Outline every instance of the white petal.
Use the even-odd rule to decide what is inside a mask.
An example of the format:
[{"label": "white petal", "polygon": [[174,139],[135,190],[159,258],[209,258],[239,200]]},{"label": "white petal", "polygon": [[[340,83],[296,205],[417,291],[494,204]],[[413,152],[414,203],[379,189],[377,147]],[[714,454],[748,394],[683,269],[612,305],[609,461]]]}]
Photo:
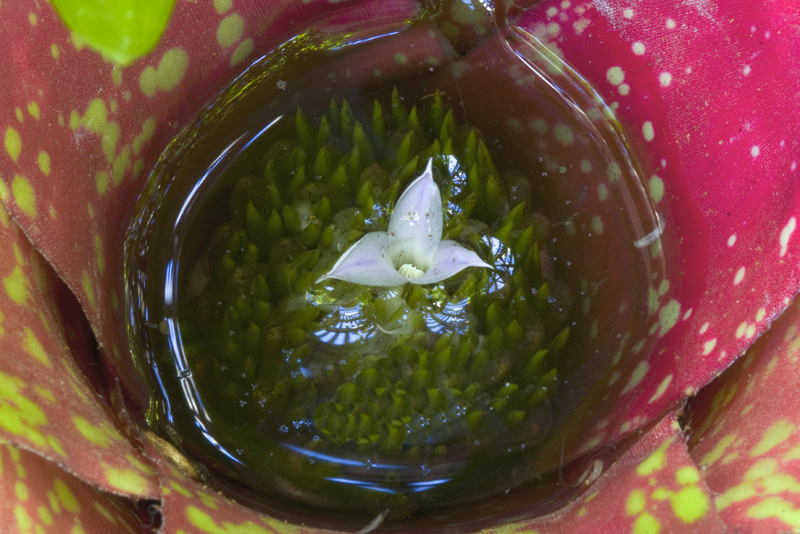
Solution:
[{"label": "white petal", "polygon": [[[432,159],[429,159],[426,171],[409,185],[399,198],[392,214],[389,225],[388,235],[396,240],[392,247],[394,263],[410,263],[423,270],[428,270],[432,264],[434,255],[440,243],[442,235],[443,219],[441,195],[432,175]],[[403,253],[403,258],[395,257],[398,253]]]},{"label": "white petal", "polygon": [[339,259],[328,273],[318,279],[317,283],[332,278],[359,284],[380,287],[392,287],[407,283],[408,279],[400,275],[395,268],[389,255],[389,250],[392,239],[384,232],[374,232],[366,235],[348,249]]},{"label": "white petal", "polygon": [[466,248],[451,240],[442,241],[434,257],[432,267],[426,272],[417,278],[410,280],[411,283],[418,284],[429,284],[438,282],[444,280],[469,267],[493,268],[492,266],[483,262],[476,253]]}]

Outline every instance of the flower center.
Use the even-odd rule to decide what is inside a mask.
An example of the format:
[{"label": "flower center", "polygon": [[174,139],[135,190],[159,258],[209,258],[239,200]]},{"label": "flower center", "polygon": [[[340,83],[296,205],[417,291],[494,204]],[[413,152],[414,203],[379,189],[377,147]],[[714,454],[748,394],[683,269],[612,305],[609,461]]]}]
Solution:
[{"label": "flower center", "polygon": [[398,269],[398,273],[403,276],[410,279],[414,279],[419,277],[425,272],[419,269],[414,265],[410,263],[402,264]]}]

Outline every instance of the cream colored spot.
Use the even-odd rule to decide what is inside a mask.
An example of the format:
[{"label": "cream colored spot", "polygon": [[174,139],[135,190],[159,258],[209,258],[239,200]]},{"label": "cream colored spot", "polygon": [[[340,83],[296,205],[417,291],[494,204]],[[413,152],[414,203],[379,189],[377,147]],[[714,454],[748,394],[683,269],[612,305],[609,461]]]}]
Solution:
[{"label": "cream colored spot", "polygon": [[766,314],[766,310],[765,308],[761,308],[757,311],[756,316],[756,322],[760,322],[765,318]]},{"label": "cream colored spot", "polygon": [[791,237],[797,226],[797,222],[795,217],[791,217],[788,222],[786,226],[782,229],[779,240],[780,246],[780,257],[785,256],[788,250],[788,244]]},{"label": "cream colored spot", "polygon": [[666,21],[665,25],[667,29],[675,29],[676,27],[676,22],[675,20],[671,18],[667,18]]},{"label": "cream colored spot", "polygon": [[630,88],[629,84],[625,83],[623,83],[618,86],[618,91],[621,96],[626,96],[630,93]]},{"label": "cream colored spot", "polygon": [[618,66],[610,67],[606,73],[606,77],[609,83],[616,86],[620,84],[624,81],[625,74],[622,68]]},{"label": "cream colored spot", "polygon": [[635,55],[640,55],[638,56],[644,55],[645,51],[645,46],[642,42],[638,41],[634,42],[632,46],[632,50]]},{"label": "cream colored spot", "polygon": [[659,319],[660,327],[659,336],[663,336],[672,329],[677,322],[680,315],[680,304],[677,300],[673,299],[661,308],[659,312]]},{"label": "cream colored spot", "polygon": [[755,145],[751,147],[750,154],[753,159],[757,158],[760,154],[760,147],[756,145]]},{"label": "cream colored spot", "polygon": [[736,285],[740,284],[743,280],[745,275],[745,271],[746,271],[745,267],[741,267],[737,272],[735,275],[734,280],[734,285]]},{"label": "cream colored spot", "polygon": [[564,124],[556,124],[553,129],[553,133],[556,139],[564,146],[568,146],[574,143],[574,134],[571,128]]},{"label": "cream colored spot", "polygon": [[5,137],[5,149],[10,158],[15,162],[17,162],[22,148],[22,140],[17,130],[10,126],[6,128]]},{"label": "cream colored spot", "polygon": [[735,234],[730,235],[727,242],[728,247],[733,247],[735,244],[737,239],[737,235]]},{"label": "cream colored spot", "polygon": [[714,349],[717,343],[717,339],[713,338],[703,344],[703,350],[702,354],[705,356],[711,353]]},{"label": "cream colored spot", "polygon": [[242,35],[244,24],[242,17],[238,13],[233,13],[222,20],[219,25],[217,31],[217,40],[220,45],[224,47],[228,47],[232,45],[240,39]]},{"label": "cream colored spot", "polygon": [[670,85],[672,81],[672,75],[668,72],[662,72],[659,76],[659,82],[662,87],[666,87]]},{"label": "cream colored spot", "polygon": [[652,403],[656,401],[663,396],[673,379],[675,375],[670,374],[661,382],[653,395],[649,399],[648,403]]},{"label": "cream colored spot", "polygon": [[638,363],[636,367],[635,367],[627,384],[621,393],[626,393],[634,388],[639,385],[647,373],[649,369],[649,364],[643,361]]},{"label": "cream colored spot", "polygon": [[642,130],[644,139],[648,142],[652,141],[654,138],[654,129],[653,125],[651,121],[647,121],[643,123]]},{"label": "cream colored spot", "polygon": [[252,39],[246,39],[239,43],[239,44],[231,57],[231,66],[235,66],[243,61],[252,53],[254,48],[254,44]]},{"label": "cream colored spot", "polygon": [[12,193],[15,201],[19,208],[27,215],[31,217],[36,217],[37,213],[36,208],[36,199],[34,191],[29,181],[24,177],[16,174],[12,181]]},{"label": "cream colored spot", "polygon": [[50,163],[50,157],[48,153],[44,151],[40,151],[37,159],[39,168],[44,175],[49,176],[51,171]]},{"label": "cream colored spot", "polygon": [[603,201],[607,200],[608,196],[608,189],[606,185],[604,184],[600,184],[597,189],[598,195],[598,200]]},{"label": "cream colored spot", "polygon": [[607,169],[607,178],[610,183],[616,183],[621,177],[622,173],[621,169],[617,163],[610,163]]}]

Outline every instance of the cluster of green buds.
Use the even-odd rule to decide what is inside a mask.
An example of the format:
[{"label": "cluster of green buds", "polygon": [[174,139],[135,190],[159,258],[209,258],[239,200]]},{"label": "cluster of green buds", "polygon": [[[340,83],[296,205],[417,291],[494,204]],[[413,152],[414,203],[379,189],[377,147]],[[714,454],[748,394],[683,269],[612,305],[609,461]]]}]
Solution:
[{"label": "cluster of green buds", "polygon": [[[238,179],[227,190],[229,219],[217,228],[200,260],[210,281],[194,293],[183,320],[193,368],[202,394],[207,395],[222,414],[237,406],[236,420],[276,439],[334,453],[377,454],[395,458],[432,459],[482,446],[516,431],[523,442],[536,442],[524,422],[549,410],[557,385],[557,367],[568,338],[569,293],[554,275],[548,249],[549,220],[531,209],[531,198],[518,196],[527,180],[518,173],[500,174],[478,129],[456,123],[455,115],[441,94],[432,95],[424,104],[408,109],[396,89],[386,103],[375,99],[370,113],[355,113],[348,101],[334,102],[314,121],[298,109],[293,120],[285,120],[262,153],[249,155],[252,174]],[[318,282],[345,250],[371,231],[385,230],[398,196],[432,158],[444,207],[443,236],[472,249],[492,269],[467,269],[438,283],[384,288],[337,280]]]}]

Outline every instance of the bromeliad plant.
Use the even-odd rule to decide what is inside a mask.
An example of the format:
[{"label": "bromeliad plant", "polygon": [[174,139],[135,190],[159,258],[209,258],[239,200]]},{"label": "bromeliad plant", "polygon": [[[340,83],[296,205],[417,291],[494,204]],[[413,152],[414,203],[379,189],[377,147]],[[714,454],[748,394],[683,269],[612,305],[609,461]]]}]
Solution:
[{"label": "bromeliad plant", "polygon": [[[769,327],[797,291],[797,134],[787,128],[786,117],[797,115],[797,74],[784,66],[797,55],[796,14],[786,4],[743,1],[684,5],[653,0],[629,5],[622,2],[541,2],[529,8],[517,21],[585,76],[610,103],[631,142],[651,164],[645,185],[681,246],[676,278],[656,280],[648,292],[659,347],[648,358],[625,361],[597,380],[616,401],[585,408],[591,424],[554,446],[555,456],[578,460],[566,467],[563,480],[589,489],[554,513],[514,525],[539,531],[657,531],[784,530],[797,528],[797,399],[791,355],[798,322],[795,306]],[[121,314],[121,242],[126,222],[117,213],[141,190],[141,177],[173,134],[172,125],[184,120],[218,81],[230,75],[255,50],[269,50],[276,35],[286,35],[318,15],[324,27],[337,28],[357,17],[348,5],[311,2],[300,6],[246,1],[178,4],[159,46],[124,69],[108,62],[64,27],[49,5],[2,4],[2,133],[5,152],[0,155],[2,226],[0,314],[0,426],[3,438],[3,515],[21,530],[143,531],[150,528],[143,516],[129,514],[137,502],[159,502],[166,532],[299,531],[212,493],[186,475],[192,470],[160,439],[131,429],[117,385],[122,384],[128,406],[141,406],[134,373],[126,371],[126,340],[117,333]],[[542,154],[575,156],[575,139],[528,111],[503,128],[525,127],[524,137],[542,145]],[[457,47],[486,32],[471,2],[448,5],[439,25]],[[442,40],[434,39],[392,49],[407,60],[390,64],[393,71],[413,75],[420,61],[450,59]],[[358,15],[376,24],[416,18],[420,9],[414,2],[359,3]],[[99,374],[87,328],[58,278],[76,295],[107,358]],[[770,327],[769,336],[705,390],[701,390]],[[594,454],[605,444],[617,444],[622,454],[614,459]],[[676,418],[683,398],[698,396],[680,423]],[[363,68],[386,75],[390,66],[362,63]],[[615,309],[590,299],[589,307],[614,315]],[[525,510],[512,491],[505,499]]]}]

